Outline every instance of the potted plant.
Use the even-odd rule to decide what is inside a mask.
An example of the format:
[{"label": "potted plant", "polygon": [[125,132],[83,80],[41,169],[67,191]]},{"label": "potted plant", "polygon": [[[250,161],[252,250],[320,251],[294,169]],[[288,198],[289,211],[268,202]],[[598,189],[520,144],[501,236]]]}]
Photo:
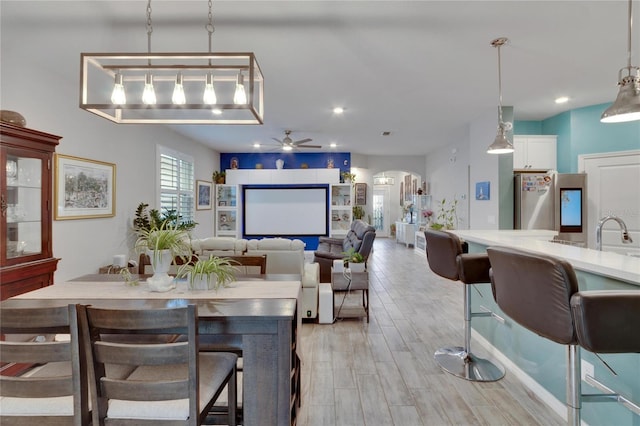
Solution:
[{"label": "potted plant", "polygon": [[182,265],[179,269],[177,276],[181,278],[186,277],[189,282],[189,287],[193,290],[208,290],[212,289],[217,290],[222,286],[227,286],[227,284],[235,280],[235,274],[237,269],[233,264],[232,260],[222,257],[211,256],[207,259],[197,259],[195,262]]},{"label": "potted plant", "polygon": [[149,229],[145,229],[141,228],[136,230],[137,238],[135,245],[136,252],[141,253],[147,253],[150,257],[154,273],[153,277],[149,278],[147,281],[153,291],[167,291],[175,287],[173,280],[168,274],[169,269],[174,258],[179,256],[187,260],[191,253],[188,232],[170,224],[165,221],[159,227],[153,226]]},{"label": "potted plant", "polygon": [[138,233],[141,230],[149,230],[153,228],[160,228],[164,222],[183,231],[191,231],[198,223],[191,221],[181,221],[181,216],[177,214],[176,210],[167,210],[163,213],[161,213],[156,209],[147,210],[149,206],[147,203],[141,202],[136,209],[133,225],[134,232]]},{"label": "potted plant", "polygon": [[224,171],[214,171],[212,175],[212,179],[214,183],[219,184],[224,184],[225,182],[226,176],[226,172]]},{"label": "potted plant", "polygon": [[454,229],[457,224],[457,212],[456,214],[458,200],[456,199],[448,203],[445,197],[438,204],[438,212],[435,221],[430,224],[430,227],[437,230],[444,229]]},{"label": "potted plant", "polygon": [[341,175],[342,178],[344,183],[355,183],[356,177],[357,176],[353,173],[347,172],[342,172]]},{"label": "potted plant", "polygon": [[365,260],[362,254],[358,253],[354,248],[350,248],[345,252],[341,253],[344,255],[343,259],[347,264],[352,273],[356,272],[365,272]]},{"label": "potted plant", "polygon": [[354,220],[355,219],[361,219],[364,217],[365,213],[364,208],[361,206],[353,206],[352,211]]}]

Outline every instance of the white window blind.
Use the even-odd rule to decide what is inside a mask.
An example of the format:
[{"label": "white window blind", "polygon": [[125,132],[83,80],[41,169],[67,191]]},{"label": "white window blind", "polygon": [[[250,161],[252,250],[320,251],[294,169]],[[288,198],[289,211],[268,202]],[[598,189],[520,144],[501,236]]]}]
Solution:
[{"label": "white window blind", "polygon": [[172,210],[176,212],[181,222],[187,222],[194,221],[194,211],[195,207],[194,200],[194,168],[193,159],[183,154],[168,149],[163,147],[159,147],[159,200],[160,210],[162,213]]}]

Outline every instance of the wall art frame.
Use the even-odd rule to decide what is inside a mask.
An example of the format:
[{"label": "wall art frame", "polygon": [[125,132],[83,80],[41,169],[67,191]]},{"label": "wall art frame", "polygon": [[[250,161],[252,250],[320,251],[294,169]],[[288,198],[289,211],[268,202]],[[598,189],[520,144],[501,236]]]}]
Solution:
[{"label": "wall art frame", "polygon": [[213,186],[212,182],[207,181],[197,180],[196,183],[196,210],[208,210],[212,209],[212,190]]},{"label": "wall art frame", "polygon": [[115,216],[116,174],[116,165],[112,163],[55,153],[54,194],[54,220],[105,218]]}]

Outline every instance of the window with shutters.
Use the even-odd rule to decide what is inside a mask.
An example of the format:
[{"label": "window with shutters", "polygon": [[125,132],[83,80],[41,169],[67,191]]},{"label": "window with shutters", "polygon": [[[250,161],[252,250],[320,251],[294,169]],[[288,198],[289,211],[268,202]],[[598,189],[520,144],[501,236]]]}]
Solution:
[{"label": "window with shutters", "polygon": [[175,211],[182,222],[194,221],[195,200],[194,191],[194,165],[193,158],[181,153],[163,147],[159,147],[159,202],[160,210],[163,214],[168,211]]}]

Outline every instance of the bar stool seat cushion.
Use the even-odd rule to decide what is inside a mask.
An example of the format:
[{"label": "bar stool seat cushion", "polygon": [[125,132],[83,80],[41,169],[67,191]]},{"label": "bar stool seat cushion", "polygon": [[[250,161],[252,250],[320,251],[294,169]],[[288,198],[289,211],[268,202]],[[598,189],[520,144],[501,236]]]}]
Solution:
[{"label": "bar stool seat cushion", "polygon": [[587,291],[575,293],[571,300],[571,304],[575,320],[578,339],[580,346],[592,352],[603,353],[640,353],[640,291],[633,290],[625,291],[607,291]]}]

